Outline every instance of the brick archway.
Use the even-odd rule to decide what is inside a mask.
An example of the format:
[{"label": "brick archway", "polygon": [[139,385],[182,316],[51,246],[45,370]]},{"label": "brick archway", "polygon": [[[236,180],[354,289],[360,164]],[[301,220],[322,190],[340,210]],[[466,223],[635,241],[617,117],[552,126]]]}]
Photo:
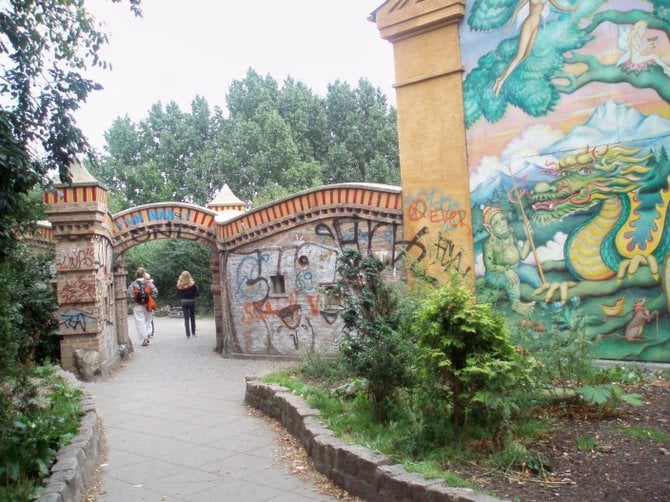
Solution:
[{"label": "brick archway", "polygon": [[210,269],[212,274],[212,291],[216,330],[217,347],[222,346],[223,328],[220,304],[221,300],[219,267],[218,262],[215,223],[216,212],[198,205],[174,202],[144,204],[110,216],[109,226],[112,232],[112,247],[114,254],[114,278],[116,294],[116,323],[117,340],[128,343],[130,339],[127,330],[127,323],[124,322],[128,306],[125,287],[128,282],[123,255],[130,248],[153,240],[164,239],[182,239],[197,242],[211,249]]}]

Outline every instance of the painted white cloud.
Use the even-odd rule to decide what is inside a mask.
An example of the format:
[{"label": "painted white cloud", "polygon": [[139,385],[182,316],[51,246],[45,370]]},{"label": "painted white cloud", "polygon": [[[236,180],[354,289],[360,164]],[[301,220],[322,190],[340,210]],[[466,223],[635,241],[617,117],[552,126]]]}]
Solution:
[{"label": "painted white cloud", "polygon": [[[537,248],[537,252],[542,261],[549,260],[560,260],[564,259],[564,245],[568,237],[566,233],[560,231],[555,234],[553,238],[544,245]],[[535,261],[532,252],[523,262],[534,265]]]},{"label": "painted white cloud", "polygon": [[544,124],[537,124],[527,128],[518,136],[510,141],[503,150],[500,156],[494,155],[487,155],[483,156],[476,168],[470,175],[471,187],[475,188],[497,170],[508,175],[510,166],[513,173],[517,173],[529,162],[544,165],[546,160],[553,160],[539,154],[543,149],[561,139],[565,135],[562,131]]},{"label": "painted white cloud", "polygon": [[479,254],[475,256],[475,276],[477,277],[484,276],[485,272],[485,269],[483,261],[483,253],[479,253]]}]

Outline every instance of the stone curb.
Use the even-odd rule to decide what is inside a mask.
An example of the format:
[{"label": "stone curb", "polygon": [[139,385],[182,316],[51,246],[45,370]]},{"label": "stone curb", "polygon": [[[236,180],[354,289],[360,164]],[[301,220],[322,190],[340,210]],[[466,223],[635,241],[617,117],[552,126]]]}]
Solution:
[{"label": "stone curb", "polygon": [[[80,398],[80,408],[84,414],[81,419],[79,431],[68,445],[59,450],[49,478],[44,481],[45,486],[37,502],[60,502],[81,501],[90,483],[99,463],[101,437],[98,418],[92,396],[84,391]],[[57,374],[72,387],[82,389],[82,385],[72,373],[61,370]]]},{"label": "stone curb", "polygon": [[336,438],[320,419],[320,411],[309,407],[303,399],[293,394],[287,388],[277,385],[263,383],[255,377],[247,377],[245,399],[246,403],[279,420],[289,433],[298,439],[314,463],[316,469],[353,495],[368,501],[403,502],[413,501],[422,502],[495,502],[499,499],[464,488],[450,487],[440,480],[427,480],[419,474],[407,472],[402,465],[395,464],[387,456],[362,446],[347,444]]}]

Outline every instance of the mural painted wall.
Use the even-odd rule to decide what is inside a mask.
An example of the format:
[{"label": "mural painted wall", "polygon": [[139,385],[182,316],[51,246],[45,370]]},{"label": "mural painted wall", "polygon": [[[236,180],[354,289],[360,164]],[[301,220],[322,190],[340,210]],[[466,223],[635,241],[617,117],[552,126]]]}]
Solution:
[{"label": "mural painted wall", "polygon": [[478,298],[503,308],[512,322],[549,334],[580,317],[597,357],[670,362],[670,321],[668,311],[670,289],[670,225],[668,219],[670,160],[670,3],[664,0],[477,0],[468,2],[466,18],[460,29],[465,76],[464,93]]}]

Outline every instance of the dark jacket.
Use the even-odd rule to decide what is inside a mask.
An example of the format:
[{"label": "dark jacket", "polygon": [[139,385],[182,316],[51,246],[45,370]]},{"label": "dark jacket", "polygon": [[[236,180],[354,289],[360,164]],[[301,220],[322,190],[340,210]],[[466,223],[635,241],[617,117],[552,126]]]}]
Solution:
[{"label": "dark jacket", "polygon": [[177,289],[177,292],[180,299],[185,300],[194,300],[198,297],[200,292],[197,284],[195,284],[189,288],[181,289]]}]

